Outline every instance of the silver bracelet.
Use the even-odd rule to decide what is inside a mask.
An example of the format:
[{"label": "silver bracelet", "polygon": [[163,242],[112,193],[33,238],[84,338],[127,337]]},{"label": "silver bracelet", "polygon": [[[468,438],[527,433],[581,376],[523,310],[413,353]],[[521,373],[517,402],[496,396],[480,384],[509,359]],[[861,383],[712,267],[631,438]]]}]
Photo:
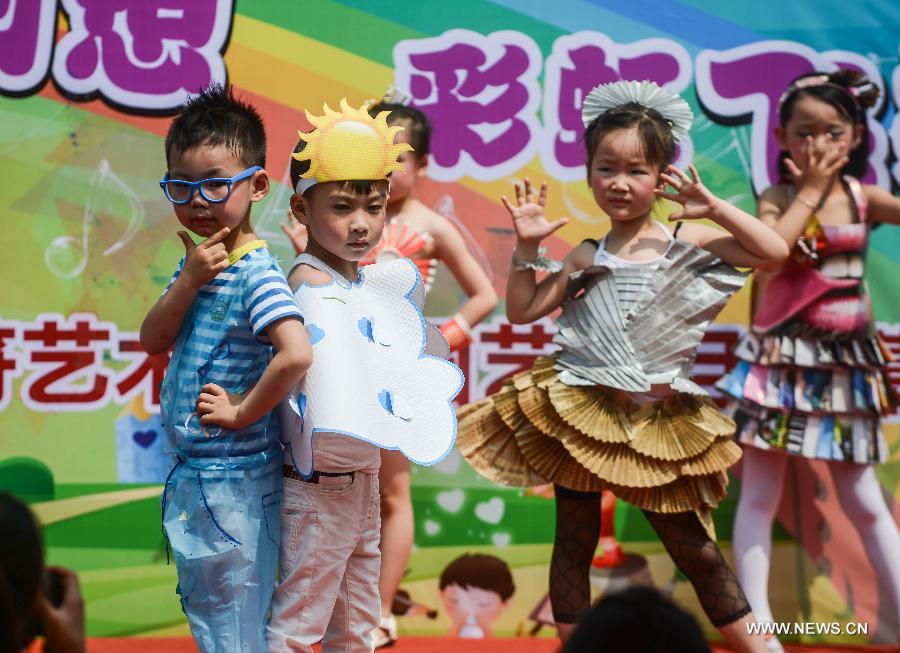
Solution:
[{"label": "silver bracelet", "polygon": [[560,271],[563,267],[562,262],[545,257],[547,249],[544,247],[538,249],[537,255],[534,260],[527,260],[519,258],[513,255],[512,262],[513,269],[518,271],[528,269],[553,273]]},{"label": "silver bracelet", "polygon": [[805,206],[814,212],[821,208],[821,202],[817,205],[801,195],[798,194],[793,198],[799,201]]}]

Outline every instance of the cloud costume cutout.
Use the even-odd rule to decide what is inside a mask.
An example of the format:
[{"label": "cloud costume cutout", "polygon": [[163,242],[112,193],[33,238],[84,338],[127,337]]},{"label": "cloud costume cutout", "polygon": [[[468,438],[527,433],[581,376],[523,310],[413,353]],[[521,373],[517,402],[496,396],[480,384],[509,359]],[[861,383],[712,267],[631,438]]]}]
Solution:
[{"label": "cloud costume cutout", "polygon": [[448,361],[449,347],[437,328],[426,321],[422,313],[424,289],[418,269],[406,258],[363,267],[356,282],[349,282],[317,258],[304,253],[295,260],[293,268],[304,263],[333,275],[332,283],[320,286],[302,285],[293,292],[313,343],[313,362],[303,380],[280,406],[282,438],[300,475],[308,476],[314,470],[312,439],[319,433],[334,433],[354,437],[387,449],[397,449],[416,464],[433,465],[445,457],[452,449],[456,435],[456,414],[452,401],[463,386],[464,377],[459,367]]}]

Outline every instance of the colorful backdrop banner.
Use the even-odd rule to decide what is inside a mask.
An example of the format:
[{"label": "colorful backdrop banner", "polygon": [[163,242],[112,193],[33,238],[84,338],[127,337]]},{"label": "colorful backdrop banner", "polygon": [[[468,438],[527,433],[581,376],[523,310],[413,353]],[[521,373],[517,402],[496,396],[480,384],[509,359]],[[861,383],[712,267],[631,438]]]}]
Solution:
[{"label": "colorful backdrop banner", "polygon": [[[776,180],[776,101],[791,79],[812,70],[851,67],[865,72],[883,92],[869,113],[870,155],[865,181],[895,190],[900,184],[900,49],[900,6],[893,2],[758,2],[583,0],[458,0],[452,3],[349,0],[0,0],[0,204],[4,216],[0,326],[0,486],[27,499],[45,526],[49,561],[78,569],[87,602],[87,629],[91,636],[187,635],[160,529],[159,492],[169,467],[158,417],[159,386],[168,358],[142,352],[136,330],[182,255],[177,222],[157,183],[165,171],[163,141],[171,117],[188,94],[213,82],[227,82],[259,109],[266,121],[273,192],[253,210],[256,229],[286,264],[293,254],[278,225],[286,220],[290,190],[288,163],[298,130],[309,130],[303,110],[379,97],[390,83],[405,90],[433,122],[432,156],[417,197],[456,225],[502,297],[514,236],[499,197],[523,176],[550,181],[548,215],[573,218],[549,243],[550,254],[560,257],[583,238],[601,236],[608,226],[585,183],[580,103],[593,85],[623,79],[649,79],[683,95],[697,115],[690,137],[680,144],[677,164],[695,163],[714,192],[753,212],[756,195]],[[481,480],[454,451],[435,467],[414,469],[416,544],[404,587],[415,601],[438,612],[413,607],[400,624],[406,634],[447,634],[455,617],[438,577],[462,554],[483,552],[510,567],[516,589],[496,615],[492,634],[537,633],[547,621],[547,569],[553,534],[553,504],[543,489],[511,490]],[[789,490],[779,514],[772,571],[775,620],[830,625],[788,638],[805,641],[888,642],[897,634],[896,612],[838,501],[825,466],[792,460]],[[474,345],[456,357],[468,380],[458,401],[473,401],[498,389],[503,379],[552,349],[553,321],[519,327],[505,322],[502,303],[493,316],[476,328]],[[621,504],[607,507],[628,564],[591,571],[597,593],[630,582],[654,583],[688,607],[712,633],[689,586],[668,559],[640,512]],[[900,228],[879,225],[871,238],[868,278],[880,332],[893,352],[900,355]],[[727,307],[701,347],[694,374],[707,387],[734,362],[730,350],[748,322],[749,292],[746,288]],[[891,459],[877,469],[886,499],[900,519],[900,421],[895,414],[885,424]],[[454,313],[464,295],[442,268],[425,311],[438,324]],[[738,479],[715,518],[727,554]],[[900,391],[900,363],[891,364],[890,381]]]}]

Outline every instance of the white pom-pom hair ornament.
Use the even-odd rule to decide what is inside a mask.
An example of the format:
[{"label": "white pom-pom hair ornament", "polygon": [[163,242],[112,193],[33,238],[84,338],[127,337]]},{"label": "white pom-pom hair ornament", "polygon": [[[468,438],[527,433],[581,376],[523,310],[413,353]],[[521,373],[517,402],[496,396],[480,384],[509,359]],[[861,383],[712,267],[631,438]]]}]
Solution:
[{"label": "white pom-pom hair ornament", "polygon": [[693,113],[687,102],[678,95],[661,87],[653,81],[621,81],[597,86],[585,97],[582,108],[582,117],[585,128],[596,118],[611,109],[630,103],[636,103],[642,106],[656,110],[670,125],[674,141],[678,142],[688,135],[693,119]]}]

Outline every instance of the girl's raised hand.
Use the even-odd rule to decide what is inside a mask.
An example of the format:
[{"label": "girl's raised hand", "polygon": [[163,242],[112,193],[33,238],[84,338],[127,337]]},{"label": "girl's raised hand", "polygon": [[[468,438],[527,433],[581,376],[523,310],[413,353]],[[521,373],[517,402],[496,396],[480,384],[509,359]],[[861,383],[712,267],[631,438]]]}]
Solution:
[{"label": "girl's raised hand", "polygon": [[789,158],[784,159],[785,167],[793,179],[798,191],[805,190],[816,197],[815,201],[819,201],[833,182],[836,176],[850,159],[834,141],[829,133],[825,138],[815,139],[811,136],[807,136],[806,143],[801,161],[796,162]]},{"label": "girl's raised hand", "polygon": [[297,221],[293,215],[292,211],[288,209],[286,222],[278,225],[288,238],[293,248],[296,255],[304,253],[308,243],[308,234],[306,226]]},{"label": "girl's raised hand", "polygon": [[569,222],[567,218],[562,218],[550,224],[546,219],[545,210],[547,194],[547,182],[542,182],[539,194],[535,195],[530,179],[526,177],[523,184],[516,182],[515,187],[516,204],[515,205],[504,195],[501,199],[513,219],[513,225],[517,238],[521,242],[539,242]]},{"label": "girl's raised hand", "polygon": [[655,190],[656,195],[681,204],[683,209],[668,216],[670,221],[689,219],[701,219],[709,217],[714,213],[716,203],[719,199],[704,186],[694,165],[689,165],[690,177],[683,171],[673,165],[668,166],[665,173],[661,174],[661,179],[675,190],[675,193],[667,192],[661,187]]}]

